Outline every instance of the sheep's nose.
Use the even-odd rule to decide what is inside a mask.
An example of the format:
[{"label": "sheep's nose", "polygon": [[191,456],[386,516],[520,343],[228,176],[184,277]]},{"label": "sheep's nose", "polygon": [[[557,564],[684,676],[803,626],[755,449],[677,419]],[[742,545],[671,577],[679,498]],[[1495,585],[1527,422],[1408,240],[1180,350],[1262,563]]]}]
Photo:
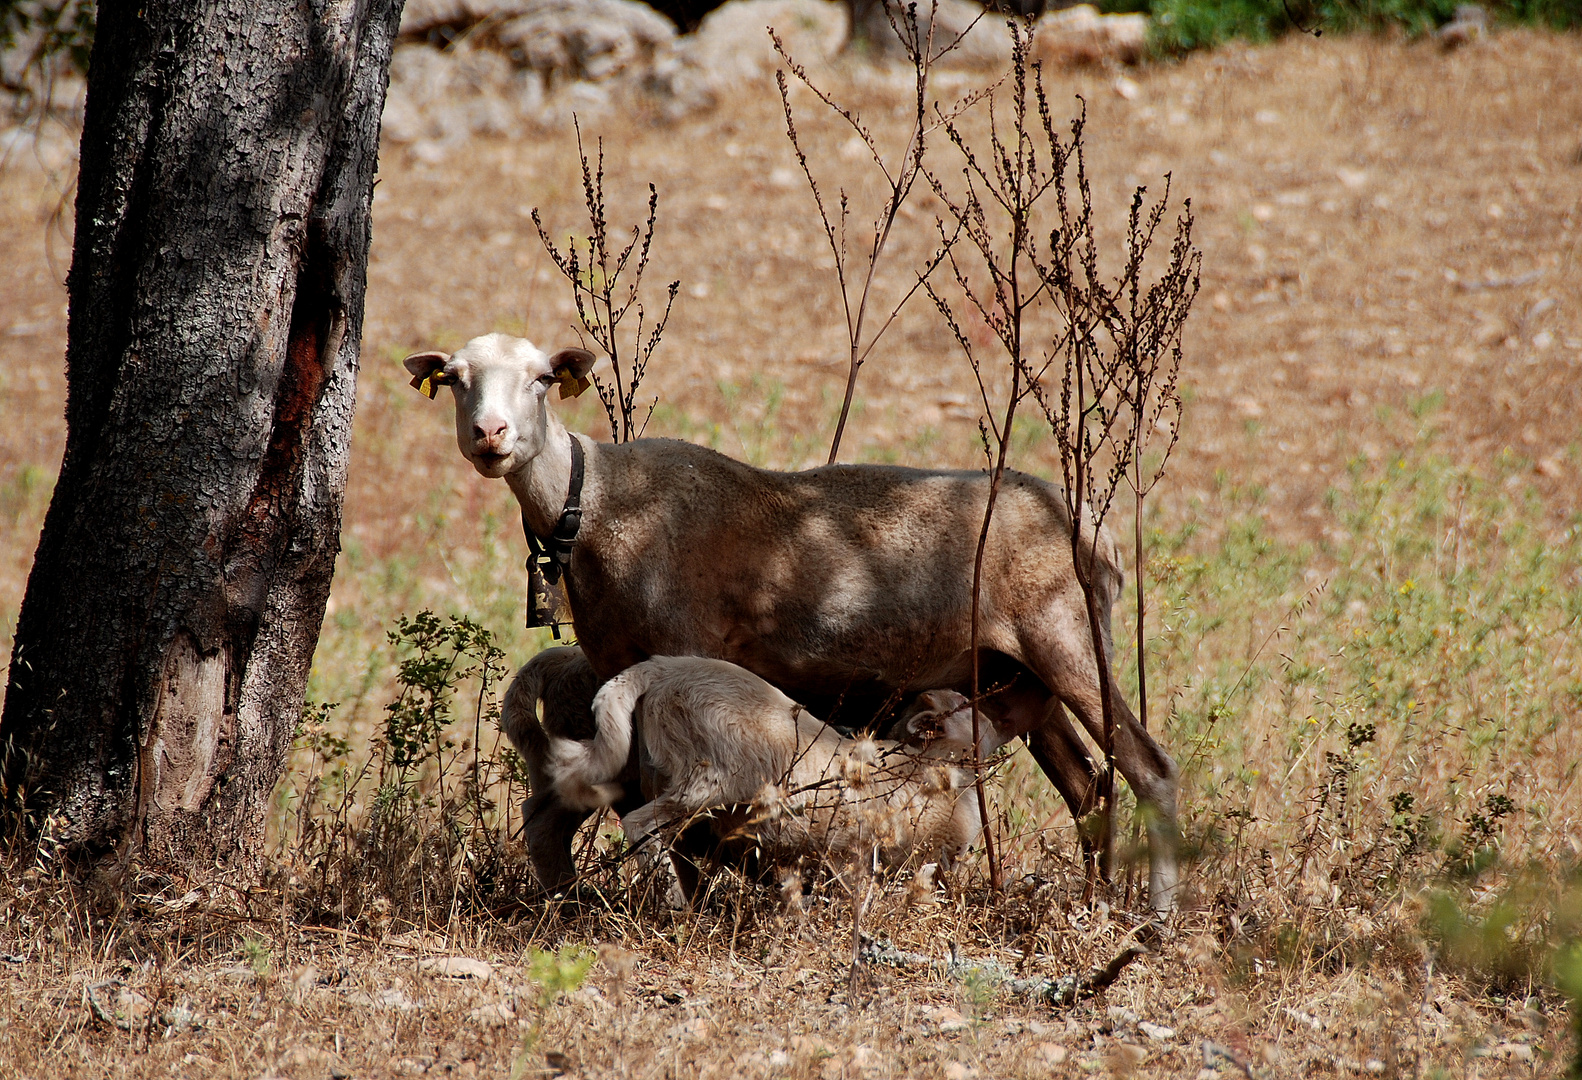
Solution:
[{"label": "sheep's nose", "polygon": [[507,425],[504,420],[487,419],[474,423],[472,430],[473,438],[478,441],[484,441],[497,439],[505,434]]}]

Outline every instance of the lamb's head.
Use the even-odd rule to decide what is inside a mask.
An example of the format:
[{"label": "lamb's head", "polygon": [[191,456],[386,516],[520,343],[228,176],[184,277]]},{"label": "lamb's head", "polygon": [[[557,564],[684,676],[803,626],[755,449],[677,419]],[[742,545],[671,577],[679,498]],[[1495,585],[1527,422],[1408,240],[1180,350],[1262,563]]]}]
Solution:
[{"label": "lamb's head", "polygon": [[581,348],[564,348],[548,355],[526,340],[496,333],[472,339],[454,353],[422,352],[407,357],[403,363],[413,377],[413,385],[432,397],[438,386],[449,386],[454,396],[458,447],[480,474],[493,478],[503,477],[531,461],[544,447],[547,435],[547,397],[550,386],[559,385],[562,398],[582,392],[595,356]]},{"label": "lamb's head", "polygon": [[[934,690],[922,693],[891,729],[891,737],[910,746],[919,747],[930,753],[944,755],[970,754],[973,746],[973,728],[972,711],[969,700],[961,694],[950,690]],[[988,757],[1008,740],[987,715],[980,715],[979,734],[980,757]]]}]

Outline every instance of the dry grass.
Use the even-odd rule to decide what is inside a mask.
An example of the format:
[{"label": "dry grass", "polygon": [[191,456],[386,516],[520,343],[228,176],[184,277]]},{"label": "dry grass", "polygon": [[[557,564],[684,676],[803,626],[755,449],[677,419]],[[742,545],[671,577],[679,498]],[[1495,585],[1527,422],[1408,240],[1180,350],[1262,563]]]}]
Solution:
[{"label": "dry grass", "polygon": [[[1057,1013],[973,981],[874,969],[873,984],[847,987],[850,908],[831,890],[806,913],[784,914],[772,893],[723,894],[693,916],[643,905],[486,918],[449,902],[360,908],[346,938],[296,923],[304,908],[289,881],[213,910],[164,911],[150,900],[107,911],[48,880],[10,881],[0,899],[0,979],[0,1058],[30,1075],[302,1076],[509,1071],[537,1014],[531,950],[615,942],[638,958],[623,982],[615,954],[545,1015],[529,1066],[566,1052],[583,1075],[1012,1076],[1197,1073],[1208,1040],[1263,1076],[1375,1070],[1385,1075],[1556,1075],[1567,1051],[1559,1002],[1522,964],[1503,972],[1422,934],[1428,887],[1440,885],[1476,915],[1537,876],[1555,893],[1582,853],[1579,536],[1582,275],[1577,268],[1581,41],[1514,30],[1460,53],[1366,38],[1234,48],[1136,72],[1130,100],[1101,71],[1056,76],[1052,99],[1087,96],[1094,188],[1119,225],[1128,187],[1169,170],[1198,213],[1205,289],[1188,331],[1186,432],[1154,515],[1154,715],[1185,770],[1183,823],[1198,855],[1179,934],[1097,1000]],[[527,211],[539,205],[550,229],[575,229],[582,209],[571,133],[527,143],[479,142],[442,167],[385,149],[344,548],[312,687],[359,751],[382,724],[397,661],[382,635],[396,614],[426,607],[472,615],[519,664],[545,636],[520,631],[523,550],[509,493],[467,471],[454,451],[448,411],[407,390],[397,357],[492,329],[524,330],[543,344],[570,342],[570,299],[540,249]],[[822,460],[840,400],[847,350],[822,240],[766,81],[718,112],[664,128],[617,116],[601,120],[615,220],[637,222],[649,180],[662,198],[652,280],[684,283],[649,385],[662,401],[650,432],[696,439],[758,463],[794,467]],[[64,242],[45,225],[59,198],[31,157],[0,171],[0,465],[0,648],[8,643],[61,446]],[[972,867],[937,908],[903,913],[900,886],[867,919],[905,949],[967,956],[1062,975],[1108,957],[1132,925],[1123,886],[1104,910],[1081,905],[1065,811],[1022,754],[1002,771],[998,793],[1011,895],[986,907]],[[844,457],[935,466],[978,462],[970,376],[943,327],[919,304],[865,366]],[[165,1009],[189,997],[206,1026],[147,1037],[92,1019],[83,988],[116,977]],[[884,136],[905,137],[907,82],[879,73],[831,73]],[[863,200],[878,190],[808,98],[795,98],[822,169]],[[896,234],[881,291],[898,292],[929,247],[931,212],[922,201]],[[1541,890],[1500,947],[1513,956],[1542,948],[1561,900]],[[419,960],[435,954],[480,956],[497,968],[485,986],[422,974]],[[1029,427],[1012,465],[1047,474],[1054,450]],[[283,799],[283,840],[313,760],[304,750]],[[569,419],[595,435],[605,421],[586,397]],[[1496,864],[1471,875],[1479,847],[1500,849]],[[1176,1032],[1152,1039],[1125,1012]]]}]

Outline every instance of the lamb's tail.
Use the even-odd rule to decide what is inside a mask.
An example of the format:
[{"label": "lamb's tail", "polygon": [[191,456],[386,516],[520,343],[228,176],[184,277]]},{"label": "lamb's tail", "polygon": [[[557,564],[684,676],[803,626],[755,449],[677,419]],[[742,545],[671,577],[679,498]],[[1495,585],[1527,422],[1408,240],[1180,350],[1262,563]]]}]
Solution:
[{"label": "lamb's tail", "polygon": [[546,663],[536,659],[518,669],[504,696],[499,721],[502,730],[526,764],[532,788],[535,792],[549,789],[550,780],[547,768],[550,755],[550,741],[540,724],[537,712],[539,702],[543,695],[547,672]]},{"label": "lamb's tail", "polygon": [[565,804],[583,809],[599,809],[613,803],[623,790],[615,781],[623,770],[629,757],[632,739],[632,717],[638,701],[654,679],[657,671],[651,665],[641,664],[626,670],[600,688],[594,699],[593,711],[597,726],[595,737],[589,740],[574,740],[548,734],[550,782]]},{"label": "lamb's tail", "polygon": [[[500,729],[522,757],[535,792],[549,791],[549,731],[554,731],[558,724],[551,723],[551,713],[557,713],[562,728],[566,726],[565,712],[589,708],[593,698],[593,671],[582,654],[582,650],[571,645],[558,645],[542,651],[522,665],[506,690],[500,706]],[[544,703],[544,725],[538,722],[538,702]],[[587,723],[578,725],[592,730],[592,715]]]}]

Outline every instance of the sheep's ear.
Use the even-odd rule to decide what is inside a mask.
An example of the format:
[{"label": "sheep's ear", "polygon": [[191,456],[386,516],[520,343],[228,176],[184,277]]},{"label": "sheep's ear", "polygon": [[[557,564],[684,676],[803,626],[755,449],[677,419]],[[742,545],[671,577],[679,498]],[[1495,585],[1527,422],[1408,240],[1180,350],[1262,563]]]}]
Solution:
[{"label": "sheep's ear", "polygon": [[559,350],[550,357],[551,370],[559,382],[561,398],[576,397],[586,390],[591,384],[588,374],[596,360],[594,354],[586,349],[569,347]]},{"label": "sheep's ear", "polygon": [[403,365],[413,377],[410,385],[432,399],[436,396],[438,387],[441,383],[437,377],[450,357],[450,354],[437,351],[426,351],[409,355],[403,361]]}]

